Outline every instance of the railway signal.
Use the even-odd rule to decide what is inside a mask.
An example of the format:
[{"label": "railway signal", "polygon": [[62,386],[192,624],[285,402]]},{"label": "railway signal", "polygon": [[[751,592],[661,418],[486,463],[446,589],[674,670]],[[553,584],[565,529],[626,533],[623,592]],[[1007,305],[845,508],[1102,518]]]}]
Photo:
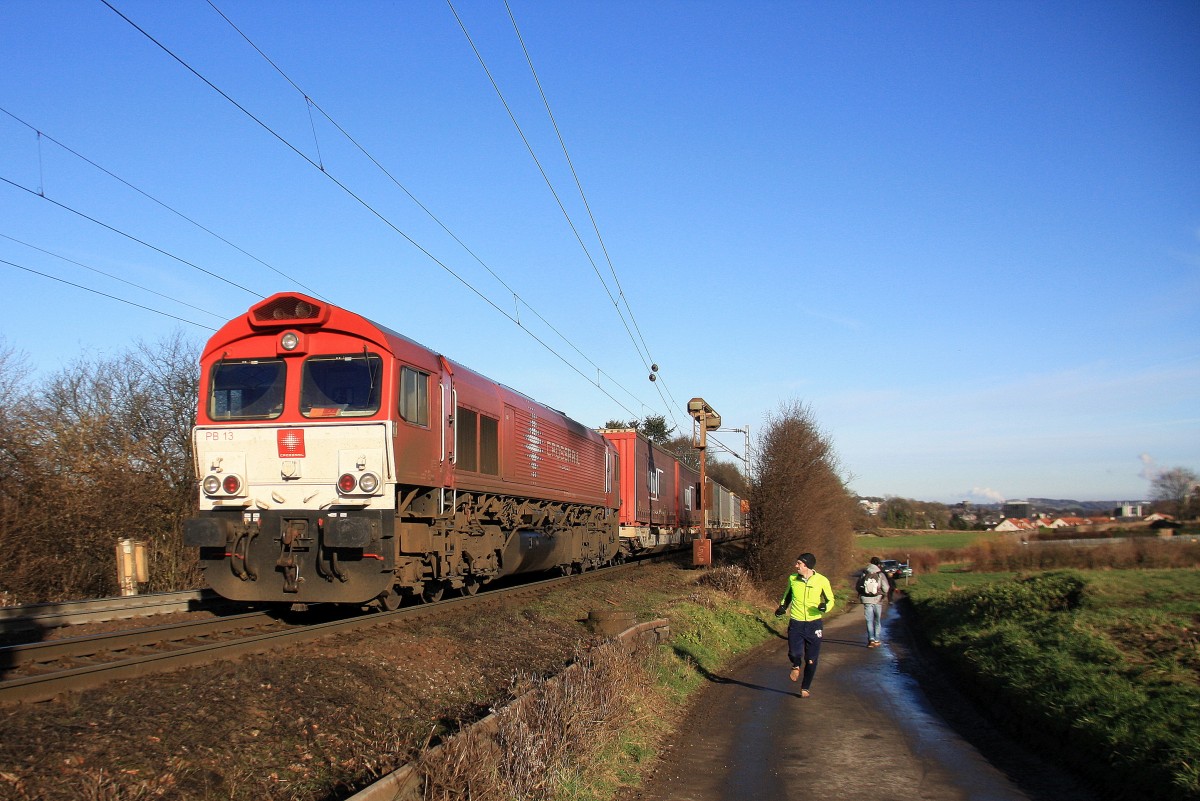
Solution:
[{"label": "railway signal", "polygon": [[695,397],[688,402],[688,411],[694,422],[693,431],[693,446],[700,451],[700,479],[701,491],[700,495],[701,521],[700,537],[693,541],[693,566],[708,566],[711,562],[711,542],[707,536],[708,488],[706,478],[706,464],[707,432],[721,427],[721,417],[703,398]]}]

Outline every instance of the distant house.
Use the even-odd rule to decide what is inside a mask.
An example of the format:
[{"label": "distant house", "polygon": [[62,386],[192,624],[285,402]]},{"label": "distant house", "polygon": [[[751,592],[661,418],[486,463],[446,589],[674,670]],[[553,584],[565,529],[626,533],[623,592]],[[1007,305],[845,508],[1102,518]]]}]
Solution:
[{"label": "distant house", "polygon": [[1057,529],[1062,528],[1072,528],[1084,525],[1088,525],[1090,521],[1086,518],[1071,516],[1057,518],[1049,524],[1049,527]]},{"label": "distant house", "polygon": [[1168,514],[1160,513],[1153,513],[1145,518],[1145,521],[1151,523],[1161,521],[1174,521],[1174,517]]},{"label": "distant house", "polygon": [[994,531],[1029,531],[1038,529],[1038,523],[1026,518],[1014,518],[1010,517],[1005,519],[991,529]]}]

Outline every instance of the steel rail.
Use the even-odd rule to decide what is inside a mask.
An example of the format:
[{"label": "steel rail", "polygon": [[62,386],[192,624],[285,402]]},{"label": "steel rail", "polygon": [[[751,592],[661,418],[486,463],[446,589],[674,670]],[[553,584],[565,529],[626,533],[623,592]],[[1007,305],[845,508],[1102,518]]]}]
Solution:
[{"label": "steel rail", "polygon": [[[0,706],[44,701],[118,680],[125,680],[283,648],[329,636],[436,616],[473,605],[501,605],[521,596],[540,594],[573,581],[615,577],[624,571],[640,567],[644,559],[614,567],[494,589],[479,595],[458,597],[429,604],[305,625],[218,642],[205,643],[36,675],[23,676],[0,681]],[[139,647],[187,639],[189,635],[163,637],[172,630],[197,632],[203,630],[204,624],[219,625],[220,620],[155,627],[158,631]],[[126,651],[131,640],[140,638],[141,632],[126,632],[78,639],[71,647],[78,647],[88,640],[97,641],[83,647],[87,655],[99,655],[114,648],[96,647],[97,642],[119,643],[124,637]],[[37,661],[38,648],[27,645],[0,649],[0,671],[10,668],[13,663],[6,661],[6,652],[12,660]],[[60,645],[51,642],[32,644],[45,648],[47,654]],[[258,616],[270,617],[269,613],[247,613],[247,618]]]},{"label": "steel rail", "polygon": [[194,621],[54,640],[18,644],[0,647],[0,664],[6,668],[88,657],[105,652],[119,652],[147,646],[156,646],[257,627],[272,622],[278,622],[279,618],[267,612],[250,612],[222,618]]},{"label": "steel rail", "polygon": [[20,632],[44,630],[79,624],[132,618],[164,613],[208,609],[229,603],[210,590],[191,590],[110,598],[38,604],[0,608],[0,635]]}]

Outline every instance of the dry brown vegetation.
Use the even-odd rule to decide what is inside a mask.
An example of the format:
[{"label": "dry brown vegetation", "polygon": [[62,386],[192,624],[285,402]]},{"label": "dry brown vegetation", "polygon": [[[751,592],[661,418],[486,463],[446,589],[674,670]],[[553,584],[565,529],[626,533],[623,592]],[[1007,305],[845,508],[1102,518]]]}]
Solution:
[{"label": "dry brown vegetation", "polygon": [[986,572],[1043,570],[1065,568],[1091,569],[1162,568],[1190,568],[1200,565],[1200,543],[1171,542],[1156,538],[1137,537],[1110,543],[1076,546],[1064,544],[1049,544],[1029,545],[1009,540],[986,540],[966,549],[954,560],[969,563],[973,571]]},{"label": "dry brown vegetation", "polygon": [[790,573],[797,554],[807,551],[817,556],[817,571],[831,577],[843,575],[852,568],[854,538],[852,523],[857,506],[839,474],[839,465],[830,438],[819,430],[809,408],[798,403],[790,403],[769,419],[759,436],[757,473],[751,491],[751,544],[748,567],[758,581],[769,582]]},{"label": "dry brown vegetation", "polygon": [[195,505],[195,484],[190,455],[190,428],[194,418],[198,349],[178,337],[152,345],[140,344],[131,352],[111,358],[82,359],[30,387],[28,365],[0,342],[0,550],[5,556],[5,568],[0,577],[0,598],[15,604],[117,595],[114,549],[120,539],[128,537],[148,542],[152,591],[196,586],[195,558],[183,552],[179,530]]},{"label": "dry brown vegetation", "polygon": [[[525,766],[471,766],[475,782],[489,771],[510,787],[529,793],[508,798],[541,798],[541,779],[560,778],[583,762],[622,719],[653,714],[652,695],[643,692],[639,663],[604,657],[561,686],[545,682],[599,641],[582,624],[591,609],[624,608],[644,621],[658,617],[680,599],[692,600],[715,591],[698,585],[699,572],[666,564],[642,567],[618,580],[584,582],[532,604],[456,614],[419,626],[401,624],[348,641],[331,639],[284,653],[265,655],[112,685],[63,702],[0,709],[0,798],[45,801],[160,798],[169,801],[313,801],[344,797],[380,775],[416,758],[423,750],[531,688],[537,691],[531,707],[505,729],[505,754],[523,748]],[[439,785],[449,798],[454,772],[440,774]]]},{"label": "dry brown vegetation", "polygon": [[581,770],[614,742],[618,733],[635,719],[653,709],[653,677],[649,666],[654,650],[641,643],[630,648],[610,646],[583,653],[567,671],[554,678],[523,677],[517,681],[518,699],[495,716],[495,727],[476,727],[448,742],[445,747],[424,754],[419,763],[427,801],[513,801],[536,801],[555,798],[563,785],[570,785]]}]

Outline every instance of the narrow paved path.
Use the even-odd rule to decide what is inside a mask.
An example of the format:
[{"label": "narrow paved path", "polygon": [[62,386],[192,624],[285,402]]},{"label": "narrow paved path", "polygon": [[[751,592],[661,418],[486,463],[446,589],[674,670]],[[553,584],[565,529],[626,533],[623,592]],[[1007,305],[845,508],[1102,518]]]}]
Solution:
[{"label": "narrow paved path", "polygon": [[800,699],[798,685],[789,681],[785,640],[775,639],[720,675],[710,676],[711,685],[703,689],[651,779],[635,797],[639,801],[809,801],[877,801],[925,799],[932,801],[1094,801],[1095,796],[1036,755],[1028,754],[977,716],[969,704],[933,673],[933,664],[920,656],[894,604],[885,614],[885,646],[868,650],[860,606],[826,623],[818,670],[809,699]]}]

